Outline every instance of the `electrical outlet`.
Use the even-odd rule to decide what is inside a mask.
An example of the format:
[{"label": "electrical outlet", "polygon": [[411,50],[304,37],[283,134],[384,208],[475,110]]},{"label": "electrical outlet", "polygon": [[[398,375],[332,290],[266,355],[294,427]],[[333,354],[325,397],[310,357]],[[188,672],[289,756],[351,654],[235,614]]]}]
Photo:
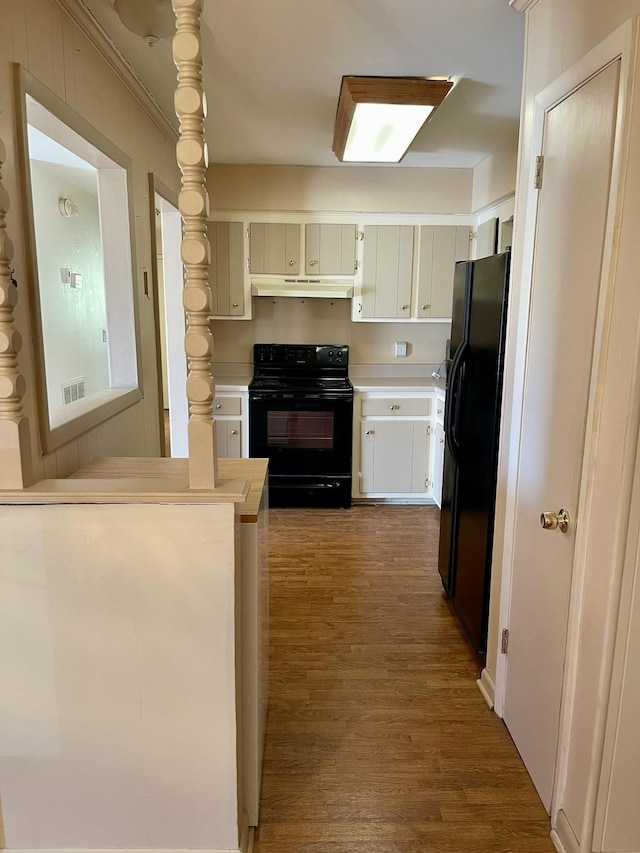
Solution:
[{"label": "electrical outlet", "polygon": [[395,357],[399,358],[403,358],[407,356],[407,341],[395,341]]}]

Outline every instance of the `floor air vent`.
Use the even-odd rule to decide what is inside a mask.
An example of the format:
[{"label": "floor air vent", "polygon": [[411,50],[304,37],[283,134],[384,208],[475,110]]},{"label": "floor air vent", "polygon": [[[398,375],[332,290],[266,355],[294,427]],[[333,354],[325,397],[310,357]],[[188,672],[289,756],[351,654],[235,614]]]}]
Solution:
[{"label": "floor air vent", "polygon": [[85,397],[85,381],[84,377],[81,377],[62,384],[62,394],[63,404],[67,405]]}]

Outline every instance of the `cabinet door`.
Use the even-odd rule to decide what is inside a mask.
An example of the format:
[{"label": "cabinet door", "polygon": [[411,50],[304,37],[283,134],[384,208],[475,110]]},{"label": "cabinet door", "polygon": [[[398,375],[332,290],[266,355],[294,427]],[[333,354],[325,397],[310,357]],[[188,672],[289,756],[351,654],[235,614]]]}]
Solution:
[{"label": "cabinet door", "polygon": [[469,260],[469,248],[470,228],[466,226],[421,226],[420,231],[420,249],[418,273],[418,304],[417,317],[451,318],[452,306],[454,271],[456,261]]},{"label": "cabinet door", "polygon": [[241,420],[226,420],[216,419],[216,444],[218,457],[223,458],[241,458]]},{"label": "cabinet door", "polygon": [[244,226],[242,222],[220,222],[208,221],[208,235],[211,247],[211,269],[210,283],[212,294],[212,314],[222,316],[242,316],[244,312],[244,242],[243,238]]},{"label": "cabinet door", "polygon": [[428,422],[421,420],[372,420],[361,423],[361,494],[423,494],[427,491],[429,448]]},{"label": "cabinet door", "polygon": [[413,226],[364,226],[363,282],[362,289],[362,318],[409,318],[411,313],[411,301],[413,266],[413,246],[414,230]]},{"label": "cabinet door", "polygon": [[354,276],[356,269],[356,225],[349,225],[310,223],[305,226],[305,269],[307,275],[345,275]]},{"label": "cabinet door", "polygon": [[437,421],[435,424],[434,436],[433,459],[433,463],[431,475],[432,483],[432,492],[433,498],[438,507],[441,507],[444,459],[444,429],[442,423]]},{"label": "cabinet door", "polygon": [[250,223],[250,270],[251,274],[276,275],[288,275],[297,276],[300,272],[300,225],[284,223]]}]

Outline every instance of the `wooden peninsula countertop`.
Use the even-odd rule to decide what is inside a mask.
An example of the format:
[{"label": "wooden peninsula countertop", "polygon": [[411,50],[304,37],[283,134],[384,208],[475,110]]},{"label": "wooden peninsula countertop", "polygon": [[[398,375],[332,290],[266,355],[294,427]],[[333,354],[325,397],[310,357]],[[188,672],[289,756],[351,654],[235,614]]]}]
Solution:
[{"label": "wooden peninsula countertop", "polygon": [[188,459],[156,457],[98,457],[64,480],[44,480],[20,491],[0,491],[0,504],[118,503],[187,503],[234,502],[242,522],[256,522],[266,482],[268,459],[218,459],[218,471],[221,484],[217,490],[190,490],[188,486]]}]

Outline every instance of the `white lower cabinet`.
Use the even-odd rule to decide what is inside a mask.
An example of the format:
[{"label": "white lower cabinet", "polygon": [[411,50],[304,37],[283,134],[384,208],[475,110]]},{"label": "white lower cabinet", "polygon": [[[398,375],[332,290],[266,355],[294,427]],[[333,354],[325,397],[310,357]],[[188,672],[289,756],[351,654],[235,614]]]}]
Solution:
[{"label": "white lower cabinet", "polygon": [[242,431],[241,421],[232,419],[223,419],[219,418],[216,422],[216,434],[217,454],[219,458],[242,458],[242,447],[241,443]]},{"label": "white lower cabinet", "polygon": [[216,442],[217,454],[219,458],[239,458],[248,457],[248,395],[246,390],[234,387],[217,385],[213,406],[213,412],[216,423]]},{"label": "white lower cabinet", "polygon": [[432,473],[432,494],[434,501],[441,508],[442,487],[443,483],[444,451],[444,428],[442,422],[436,422],[434,430],[433,452]]},{"label": "white lower cabinet", "polygon": [[444,421],[444,404],[445,400],[443,392],[437,391],[435,398],[435,411],[434,432],[432,448],[432,460],[431,464],[432,476],[432,494],[434,501],[441,508],[445,444]]},{"label": "white lower cabinet", "polygon": [[431,470],[433,431],[432,415],[433,393],[399,393],[391,396],[387,389],[388,396],[373,392],[357,394],[355,410],[358,421],[354,434],[358,445],[354,449],[354,498],[378,498],[390,500],[409,500],[430,502],[432,495],[432,481]]}]

